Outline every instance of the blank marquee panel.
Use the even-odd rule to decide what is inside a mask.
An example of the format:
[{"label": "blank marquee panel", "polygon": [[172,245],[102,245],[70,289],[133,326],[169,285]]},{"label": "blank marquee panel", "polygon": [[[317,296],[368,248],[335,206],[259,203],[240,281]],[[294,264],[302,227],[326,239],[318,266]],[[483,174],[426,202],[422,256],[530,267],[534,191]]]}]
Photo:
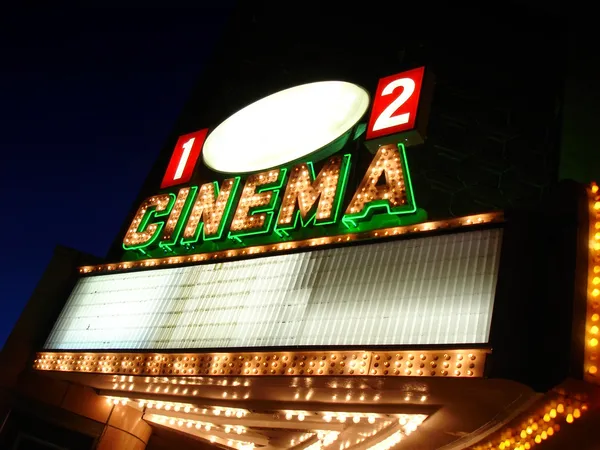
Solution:
[{"label": "blank marquee panel", "polygon": [[488,342],[498,269],[502,229],[479,231],[315,251],[212,264],[85,277],[79,280],[44,346],[48,349],[158,349],[352,345],[468,344]]}]

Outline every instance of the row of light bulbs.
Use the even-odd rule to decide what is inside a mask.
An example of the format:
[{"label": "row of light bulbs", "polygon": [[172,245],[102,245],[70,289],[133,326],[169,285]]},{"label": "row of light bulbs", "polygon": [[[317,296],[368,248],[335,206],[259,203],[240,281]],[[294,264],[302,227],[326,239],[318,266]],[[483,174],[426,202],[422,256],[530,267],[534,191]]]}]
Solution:
[{"label": "row of light bulbs", "polygon": [[389,237],[415,233],[426,232],[441,229],[446,230],[466,226],[470,226],[503,221],[503,215],[500,211],[440,221],[425,222],[417,225],[400,226],[371,231],[295,241],[291,241],[270,245],[262,245],[182,256],[174,256],[104,264],[81,266],[78,271],[83,274],[110,272],[141,268],[149,268],[210,261],[224,260],[236,257],[286,251],[291,250],[357,241],[368,239]]},{"label": "row of light bulbs", "polygon": [[[481,372],[485,362],[485,350],[447,351],[431,351],[414,352],[367,352],[345,351],[337,353],[292,353],[288,352],[274,353],[187,354],[163,354],[151,355],[114,353],[110,354],[96,354],[80,353],[64,354],[48,352],[39,352],[33,366],[38,370],[57,370],[73,372],[93,372],[110,373],[114,375],[129,373],[149,379],[160,379],[191,362],[198,367],[188,370],[180,370],[181,384],[186,384],[185,379],[189,379],[189,384],[194,384],[195,380],[211,379],[212,376],[225,375],[241,376],[246,375],[326,375],[331,373],[330,366],[336,365],[335,373],[346,375],[367,375],[469,377],[477,376]],[[284,368],[278,361],[286,362],[290,361],[298,367]],[[225,365],[232,370],[224,374],[220,368]],[[136,367],[130,367],[135,361]]]},{"label": "row of light bulbs", "polygon": [[[159,393],[177,395],[176,394],[197,396],[199,392],[196,388],[192,391],[186,388],[179,391],[179,387],[176,387],[170,392],[171,385],[162,386],[149,384],[144,391],[151,393]],[[407,392],[402,396],[405,401],[417,400],[424,403],[429,397],[421,392]],[[220,395],[224,398],[230,397],[234,399],[242,398],[247,400],[250,396],[249,391],[241,395],[236,392],[230,393],[226,390]],[[135,383],[125,384],[127,383],[113,383],[113,390],[122,390],[133,391],[135,387]],[[346,402],[350,401],[355,397],[349,392],[343,397]],[[379,401],[382,394],[376,393],[370,398],[374,401]],[[366,401],[367,397],[365,393],[358,394],[358,400],[362,401]],[[337,393],[331,395],[331,401],[336,401],[340,399]],[[305,397],[306,401],[310,399],[313,391],[309,390]],[[296,400],[300,398],[300,392],[295,392],[294,397]],[[291,413],[293,418],[293,413]]]},{"label": "row of light bulbs", "polygon": [[599,361],[600,353],[598,349],[600,334],[600,197],[599,188],[596,183],[592,183],[589,188],[588,193],[590,204],[590,235],[592,238],[590,244],[590,268],[588,278],[588,292],[586,322],[586,338],[584,370],[586,380],[596,383],[600,383],[599,370]]},{"label": "row of light bulbs", "polygon": [[532,414],[517,425],[510,425],[499,431],[496,437],[487,442],[477,444],[469,450],[528,450],[542,443],[556,434],[561,428],[560,421],[564,421],[568,425],[579,419],[588,408],[587,404],[579,400],[568,397],[550,400],[540,407]]},{"label": "row of light bulbs", "polygon": [[[156,385],[150,384],[145,388],[145,392],[178,395],[176,394],[197,396],[199,392],[197,389],[191,391],[187,388],[180,389],[179,385],[170,391],[172,385],[168,384],[164,385]],[[408,391],[401,395],[404,401],[417,401],[424,402],[428,400],[428,395],[422,391]],[[250,397],[250,392],[246,392],[242,395],[235,392],[223,391],[221,395],[224,398],[231,398],[236,399],[240,398],[247,399]],[[120,383],[117,381],[112,386],[113,390],[122,390],[133,391],[135,387],[135,383]],[[289,410],[286,414],[286,419],[291,420],[295,415],[301,422],[305,416],[301,413],[296,413]],[[347,420],[345,416],[338,416],[334,413],[328,413],[329,415],[325,417],[325,420],[337,417],[340,422]],[[357,397],[351,392],[347,392],[343,399],[347,402]],[[358,396],[358,400],[362,402],[367,400],[367,393],[361,392]],[[381,393],[375,393],[370,399],[376,402],[381,399]],[[341,398],[337,393],[331,394],[331,400],[335,402]],[[306,394],[305,399],[308,400],[312,397],[312,391],[310,388]],[[356,424],[359,422],[363,416],[359,415],[352,417]],[[294,394],[294,399],[298,400],[301,395],[299,391]],[[232,387],[237,386],[241,386],[242,382],[233,382]],[[333,383],[331,389],[338,389],[337,383]],[[226,387],[227,383],[225,379],[221,384]],[[114,381],[118,377],[112,377]],[[246,381],[243,386],[247,386]],[[352,388],[351,384],[348,389]],[[123,379],[127,377],[120,377]]]},{"label": "row of light bulbs", "polygon": [[[156,423],[164,425],[177,426],[183,429],[194,429],[198,431],[203,431],[210,432],[215,426],[214,424],[210,424],[199,421],[188,419],[180,419],[165,415],[153,414],[151,417]],[[254,443],[238,439],[232,437],[223,442],[229,447],[240,450],[251,450],[255,448]],[[235,432],[238,434],[242,434],[246,431],[241,430],[240,427],[224,426],[224,432],[229,434],[235,427]],[[217,438],[214,434],[207,439],[212,443],[216,443]]]},{"label": "row of light bulbs", "polygon": [[[223,433],[242,435],[248,431],[244,426],[231,424],[216,425],[209,421],[192,418],[181,418],[146,410],[149,415],[156,418],[158,423],[209,432],[216,429],[222,429]],[[134,400],[123,397],[114,397],[108,396],[107,402],[114,405],[121,405],[125,406],[136,401],[139,408],[144,408],[196,414],[206,414],[210,412],[207,408],[201,410],[194,405],[190,404],[156,401],[144,399]],[[298,445],[317,434],[318,441],[303,449],[313,448],[317,450],[332,444],[340,436],[340,431],[327,431],[318,429],[313,432],[305,433],[298,438],[291,440],[290,446]],[[352,423],[359,423],[362,417],[366,417],[369,424],[374,424],[379,416],[368,414],[347,412],[343,413],[326,412],[321,415],[326,423],[335,418],[342,423],[346,423],[346,418],[352,418]],[[404,434],[408,434],[416,429],[426,416],[422,415],[409,415],[401,414],[397,419],[402,429]],[[242,419],[248,414],[247,410],[228,408],[213,408],[212,413],[218,417],[223,410],[226,417]],[[379,423],[371,431],[360,433],[361,437],[356,440],[356,444],[373,437],[394,422],[388,419]],[[229,439],[227,446],[241,450],[248,449],[249,442],[233,439]],[[308,413],[304,411],[287,411],[285,416],[288,421],[295,415],[301,422]],[[390,447],[385,447],[391,440],[387,439],[369,448],[376,450],[386,450]],[[351,444],[350,440],[340,443],[340,450],[346,450]],[[215,442],[215,436],[210,442]]]},{"label": "row of light bulbs", "polygon": [[[147,407],[146,408],[178,412],[191,413],[212,414],[219,417],[222,413],[226,417],[235,417],[239,419],[246,417],[250,413],[246,410],[241,408],[206,408],[200,409],[194,405],[189,403],[185,403],[164,401],[156,400],[142,399],[137,402],[137,406],[141,408]],[[119,405],[127,406],[131,401],[128,397],[106,396],[107,402],[115,405]]]}]

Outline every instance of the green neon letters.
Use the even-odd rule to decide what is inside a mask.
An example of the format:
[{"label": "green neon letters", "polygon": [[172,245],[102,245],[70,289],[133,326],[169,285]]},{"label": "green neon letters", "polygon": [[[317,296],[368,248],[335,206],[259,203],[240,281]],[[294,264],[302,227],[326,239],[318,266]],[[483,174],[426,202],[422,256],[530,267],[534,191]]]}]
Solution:
[{"label": "green neon letters", "polygon": [[186,223],[181,241],[181,244],[188,245],[197,243],[202,235],[202,241],[216,240],[221,239],[236,196],[240,180],[240,177],[233,178],[224,180],[220,189],[217,182],[208,183],[204,184],[198,189],[198,193],[193,203],[193,207],[189,209],[187,217],[182,218]]},{"label": "green neon letters", "polygon": [[379,148],[373,159],[347,208],[346,212],[342,220],[347,227],[357,227],[357,222],[368,220],[375,214],[402,215],[415,213],[417,209],[414,199],[412,184],[406,159],[405,150],[402,144],[384,145]]},{"label": "green neon letters", "polygon": [[381,146],[378,150],[355,192],[347,192],[352,158],[350,154],[334,155],[324,162],[317,174],[312,161],[246,176],[243,187],[239,176],[224,180],[220,186],[215,182],[181,188],[177,194],[158,194],[145,200],[135,216],[123,241],[123,249],[140,251],[144,257],[159,256],[157,249],[178,254],[185,254],[258,245],[273,244],[284,241],[337,235],[421,222],[426,219],[426,213],[416,206],[403,144]]},{"label": "green neon letters", "polygon": [[[290,171],[290,176],[283,197],[275,229],[278,234],[288,236],[288,231],[300,227],[307,227],[311,225],[320,226],[332,224],[337,221],[340,207],[347,185],[351,154],[332,156],[322,168],[318,175],[316,175],[313,163],[309,162],[296,165]],[[305,196],[311,196],[311,198],[304,200]],[[327,177],[333,177],[327,181]],[[330,189],[334,192],[326,192]]]},{"label": "green neon letters", "polygon": [[190,186],[192,187],[180,189],[165,224],[159,246],[169,251],[173,245],[177,245],[184,225],[187,219],[191,206],[193,205],[195,196],[198,189],[196,186]]},{"label": "green neon letters", "polygon": [[243,237],[270,233],[275,209],[279,206],[279,192],[286,179],[287,172],[287,168],[281,168],[250,175],[247,179],[239,199],[237,208],[233,216],[232,223],[230,227],[229,238],[241,243]]},{"label": "green neon letters", "polygon": [[123,242],[123,248],[126,250],[141,250],[151,245],[157,240],[161,232],[165,222],[156,220],[170,215],[172,209],[176,198],[175,194],[170,193],[155,195],[145,200],[140,206],[127,232]]}]

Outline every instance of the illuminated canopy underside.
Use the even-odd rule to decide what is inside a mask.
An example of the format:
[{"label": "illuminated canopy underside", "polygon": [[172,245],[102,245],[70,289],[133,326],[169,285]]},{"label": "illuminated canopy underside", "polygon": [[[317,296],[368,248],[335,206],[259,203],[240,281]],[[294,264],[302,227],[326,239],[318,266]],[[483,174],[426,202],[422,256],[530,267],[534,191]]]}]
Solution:
[{"label": "illuminated canopy underside", "polygon": [[485,343],[488,339],[498,267],[502,229],[492,229],[430,237],[275,256],[214,264],[85,277],[78,282],[45,345],[47,349],[160,349],[350,345],[399,345]]}]

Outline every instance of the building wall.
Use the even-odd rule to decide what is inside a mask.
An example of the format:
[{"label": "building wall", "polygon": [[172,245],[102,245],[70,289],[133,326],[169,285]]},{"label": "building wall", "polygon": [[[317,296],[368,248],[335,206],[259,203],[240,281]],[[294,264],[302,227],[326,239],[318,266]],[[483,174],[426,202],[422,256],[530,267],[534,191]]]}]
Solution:
[{"label": "building wall", "polygon": [[[566,42],[557,10],[538,8],[528,2],[506,3],[500,8],[465,4],[444,8],[395,2],[380,8],[354,8],[340,1],[317,10],[305,4],[295,9],[293,16],[274,2],[238,3],[222,39],[187,103],[110,251],[110,260],[118,260],[122,253],[121,240],[141,200],[156,193],[177,136],[204,127],[213,127],[242,107],[273,92],[296,84],[325,79],[341,79],[358,83],[373,93],[379,78],[423,63],[435,74],[436,80],[426,143],[406,149],[417,205],[426,210],[431,220],[494,210],[506,210],[509,230],[496,305],[491,341],[495,348],[494,365],[489,369],[492,376],[510,376],[544,390],[568,374],[572,355],[566,343],[570,341],[578,217],[576,207],[583,192],[571,183],[558,184],[561,122],[563,118],[563,94],[567,60]],[[549,353],[553,344],[565,349],[557,364],[540,378],[534,356],[536,352]],[[203,167],[192,182],[199,183],[215,179],[215,175]],[[533,343],[524,352],[532,357],[515,359],[512,352],[523,342]]]},{"label": "building wall", "polygon": [[[242,107],[275,91],[301,83],[325,79],[341,79],[356,82],[373,94],[378,79],[416,65],[426,64],[437,77],[427,140],[424,145],[407,149],[417,204],[426,210],[431,218],[442,218],[498,209],[535,206],[546,196],[558,173],[558,142],[563,76],[563,42],[554,16],[534,16],[529,9],[507,5],[503,10],[467,6],[442,9],[396,2],[383,8],[356,8],[334,2],[319,10],[303,5],[295,8],[293,15],[272,2],[239,2],[222,39],[175,126],[110,252],[110,259],[118,259],[121,254],[120,241],[139,203],[156,191],[178,135],[206,127],[213,127]],[[213,173],[199,171],[194,182],[215,180]]]},{"label": "building wall", "polygon": [[43,376],[31,369],[35,354],[42,346],[76,281],[78,267],[85,264],[98,263],[98,259],[69,248],[57,247],[50,262],[13,330],[7,340],[1,353],[2,367],[0,374],[0,448],[30,448],[34,445],[45,445],[49,443],[60,448],[85,449],[144,449],[151,432],[151,427],[141,420],[141,412],[126,406],[109,404],[91,388]]}]

